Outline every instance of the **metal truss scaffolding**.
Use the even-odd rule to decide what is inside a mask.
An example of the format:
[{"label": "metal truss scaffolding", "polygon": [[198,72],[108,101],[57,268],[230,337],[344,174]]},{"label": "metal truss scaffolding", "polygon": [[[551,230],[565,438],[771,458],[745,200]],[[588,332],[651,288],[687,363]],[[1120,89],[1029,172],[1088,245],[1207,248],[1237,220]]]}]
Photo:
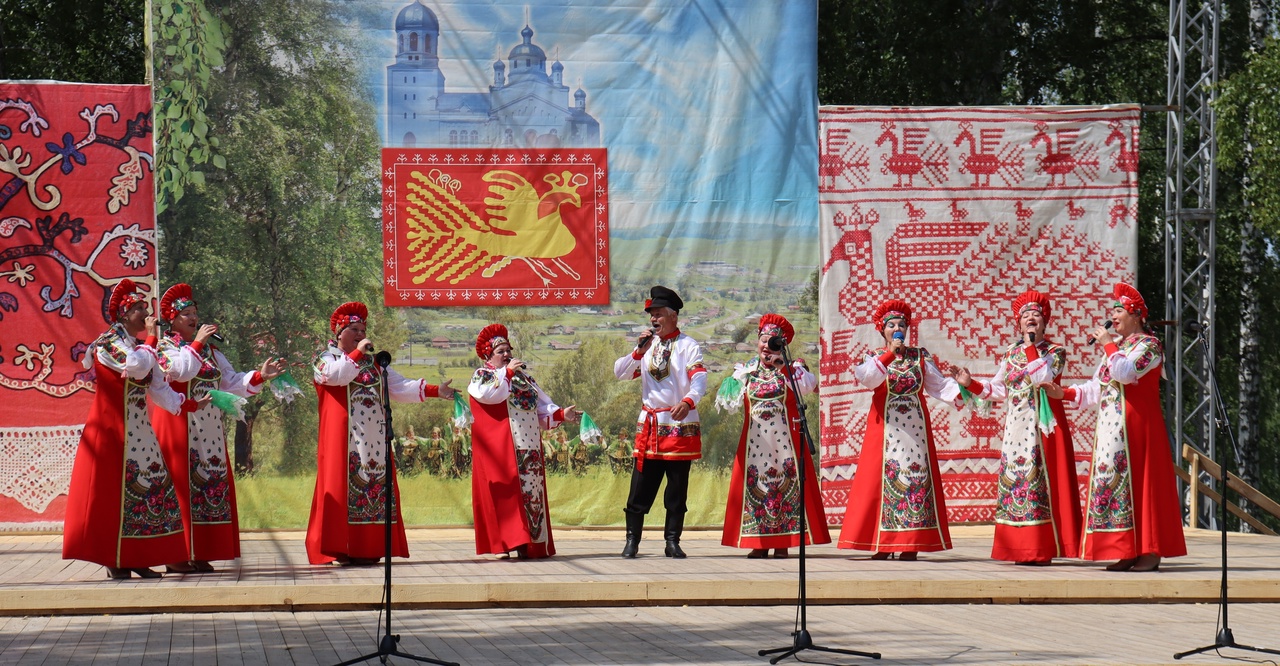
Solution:
[{"label": "metal truss scaffolding", "polygon": [[[1205,333],[1209,349],[1215,349],[1214,328],[1216,229],[1216,148],[1213,104],[1218,78],[1218,42],[1222,0],[1170,0],[1168,51],[1165,250],[1166,318],[1180,323],[1201,322],[1209,325]],[[1166,416],[1170,421],[1175,460],[1181,462],[1182,443],[1191,442],[1216,459],[1214,418],[1216,408],[1210,384],[1210,362],[1194,339],[1176,328],[1168,335],[1166,355],[1172,391],[1166,393]]]}]

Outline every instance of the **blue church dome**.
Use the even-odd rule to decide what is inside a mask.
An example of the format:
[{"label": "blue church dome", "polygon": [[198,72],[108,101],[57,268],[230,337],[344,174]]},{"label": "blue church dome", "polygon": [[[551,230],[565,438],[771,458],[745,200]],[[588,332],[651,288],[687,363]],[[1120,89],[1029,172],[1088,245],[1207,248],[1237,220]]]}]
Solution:
[{"label": "blue church dome", "polygon": [[545,66],[546,55],[544,50],[536,45],[532,44],[531,39],[534,33],[527,24],[520,33],[523,39],[523,43],[514,47],[509,53],[508,59],[512,61],[514,66],[518,64],[514,62],[518,59],[529,59],[533,61],[530,66],[536,66],[540,68]]},{"label": "blue church dome", "polygon": [[435,14],[428,8],[422,4],[420,0],[416,0],[413,4],[404,7],[397,16],[395,24],[395,31],[412,30],[423,30],[439,33],[439,23]]}]

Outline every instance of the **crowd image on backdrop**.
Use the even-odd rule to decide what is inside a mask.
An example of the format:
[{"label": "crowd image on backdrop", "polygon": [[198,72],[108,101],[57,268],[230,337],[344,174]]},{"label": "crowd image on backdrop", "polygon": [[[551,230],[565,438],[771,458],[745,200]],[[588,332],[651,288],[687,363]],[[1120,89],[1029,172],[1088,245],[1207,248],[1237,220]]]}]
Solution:
[{"label": "crowd image on backdrop", "polygon": [[[1163,558],[1186,555],[1181,510],[1158,388],[1164,349],[1147,328],[1147,308],[1141,293],[1119,282],[1107,304],[1110,319],[1092,331],[1095,350],[1073,350],[1051,340],[1052,301],[1034,289],[1012,296],[1009,318],[1021,338],[999,354],[992,379],[979,382],[967,368],[939,362],[926,348],[907,345],[913,322],[911,304],[896,298],[877,304],[870,314],[880,339],[850,370],[872,397],[858,462],[836,547],[869,552],[870,560],[911,560],[953,547],[929,411],[930,398],[956,409],[988,410],[995,401],[1005,405],[991,558],[1029,566],[1045,566],[1062,557],[1108,562],[1107,571],[1158,571]],[[612,368],[617,381],[637,381],[642,404],[633,430],[605,446],[598,426],[573,405],[559,406],[533,378],[506,326],[494,322],[476,334],[477,367],[465,391],[402,377],[367,337],[368,308],[359,302],[342,303],[328,319],[332,338],[311,365],[319,413],[315,487],[304,548],[311,565],[371,566],[382,560],[389,521],[393,557],[410,557],[396,481],[400,467],[471,479],[476,554],[520,560],[555,556],[547,470],[574,472],[602,462],[630,474],[621,557],[640,557],[645,519],[662,490],[664,557],[680,560],[692,463],[703,455],[699,409],[710,383],[700,344],[679,328],[683,300],[675,290],[655,285],[643,305],[651,324]],[[300,393],[282,358],[266,357],[255,371],[237,372],[220,350],[217,326],[201,322],[192,286],[177,283],[164,292],[153,317],[146,293],[126,278],[109,295],[110,327],[90,345],[83,362],[95,371],[96,394],[74,462],[64,529],[63,557],[102,564],[111,579],[159,577],[214,572],[216,562],[240,557],[239,525],[224,420],[266,387],[280,400]],[[708,404],[743,417],[724,507],[721,543],[752,558],[788,558],[795,547],[830,543],[811,441],[801,423],[802,400],[819,385],[806,360],[789,356],[796,330],[785,317],[771,312],[758,319],[755,356],[736,364]],[[391,402],[422,402],[431,398],[454,401],[453,427],[409,436],[392,454]],[[1097,410],[1094,450],[1084,489],[1076,482],[1070,413]],[[1097,356],[1097,369],[1089,381],[1064,387],[1061,376],[1071,352]],[[580,422],[583,435],[570,440],[560,425]]]}]

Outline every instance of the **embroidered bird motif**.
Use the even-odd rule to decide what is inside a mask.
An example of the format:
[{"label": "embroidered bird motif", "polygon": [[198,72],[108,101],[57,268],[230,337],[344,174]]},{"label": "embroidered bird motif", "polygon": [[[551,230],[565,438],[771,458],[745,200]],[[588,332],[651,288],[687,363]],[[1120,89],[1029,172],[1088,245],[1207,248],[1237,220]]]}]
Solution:
[{"label": "embroidered bird motif", "polygon": [[580,208],[582,201],[577,190],[588,183],[586,176],[565,171],[560,174],[546,174],[541,180],[551,187],[542,193],[521,175],[507,170],[485,172],[481,180],[489,184],[489,195],[484,200],[483,216],[455,196],[456,184],[447,177],[414,171],[407,185],[408,250],[414,261],[409,267],[414,283],[421,284],[429,280],[456,284],[479,270],[483,278],[491,278],[514,261],[524,261],[546,287],[563,273],[577,281],[581,276],[562,259],[575,250],[578,241],[562,219],[560,209],[565,204]]}]

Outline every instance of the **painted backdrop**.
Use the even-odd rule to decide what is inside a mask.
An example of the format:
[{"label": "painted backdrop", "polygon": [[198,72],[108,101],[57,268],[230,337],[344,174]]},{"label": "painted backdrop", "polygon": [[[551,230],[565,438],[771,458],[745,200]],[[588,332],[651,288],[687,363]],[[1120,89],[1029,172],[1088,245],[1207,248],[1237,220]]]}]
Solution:
[{"label": "painted backdrop", "polygon": [[[681,327],[704,344],[714,389],[735,363],[754,355],[754,323],[764,311],[790,315],[799,331],[795,354],[813,358],[817,351],[816,311],[798,306],[818,264],[816,52],[816,3],[811,0],[643,0],[639,2],[547,1],[364,0],[346,5],[360,34],[361,64],[383,143],[383,244],[385,301],[405,308],[414,344],[396,357],[397,368],[411,376],[444,377],[448,368],[479,363],[470,351],[475,333],[495,316],[509,317],[521,356],[531,361],[540,380],[573,364],[588,364],[612,383],[611,362],[594,342],[622,345],[648,326],[642,303],[651,284],[666,284],[686,298]],[[612,452],[633,435],[639,387],[615,382],[604,388],[575,383],[592,396],[555,395],[558,400],[592,404]],[[725,465],[737,444],[738,418],[709,416],[703,426],[712,464]],[[505,306],[497,313],[462,306],[494,306]]]}]

